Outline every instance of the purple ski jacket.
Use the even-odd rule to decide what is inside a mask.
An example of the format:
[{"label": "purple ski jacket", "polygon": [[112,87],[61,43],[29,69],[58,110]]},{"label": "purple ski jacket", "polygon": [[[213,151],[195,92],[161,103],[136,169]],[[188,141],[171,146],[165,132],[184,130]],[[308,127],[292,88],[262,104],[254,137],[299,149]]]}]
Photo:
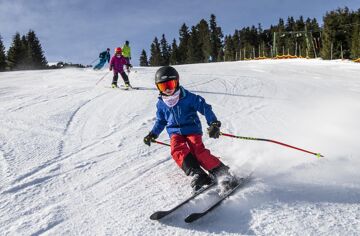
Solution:
[{"label": "purple ski jacket", "polygon": [[111,59],[110,63],[110,67],[109,69],[114,71],[114,73],[120,73],[124,72],[124,65],[127,65],[128,62],[127,61],[123,56],[117,57],[114,55]]}]

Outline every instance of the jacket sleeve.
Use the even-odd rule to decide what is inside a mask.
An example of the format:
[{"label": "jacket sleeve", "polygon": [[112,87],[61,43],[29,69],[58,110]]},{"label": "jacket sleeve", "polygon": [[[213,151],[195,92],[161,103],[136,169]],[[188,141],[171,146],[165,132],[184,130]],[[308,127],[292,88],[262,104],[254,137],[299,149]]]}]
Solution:
[{"label": "jacket sleeve", "polygon": [[156,121],[153,128],[151,132],[156,135],[159,136],[162,131],[163,131],[167,124],[167,122],[165,118],[163,110],[160,107],[159,103],[157,103]]},{"label": "jacket sleeve", "polygon": [[204,98],[198,95],[193,95],[193,104],[196,111],[205,116],[208,126],[209,125],[213,122],[218,120],[215,114],[212,110],[212,106],[207,103],[206,102]]}]

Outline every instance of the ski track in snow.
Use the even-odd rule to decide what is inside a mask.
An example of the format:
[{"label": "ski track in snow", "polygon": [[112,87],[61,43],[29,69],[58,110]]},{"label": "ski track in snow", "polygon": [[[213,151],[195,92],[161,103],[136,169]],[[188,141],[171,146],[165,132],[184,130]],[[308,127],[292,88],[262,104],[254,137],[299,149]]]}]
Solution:
[{"label": "ski track in snow", "polygon": [[[153,144],[149,148],[141,141],[154,124],[157,93],[152,80],[157,68],[137,68],[129,75],[132,86],[139,86],[141,90],[125,91],[106,88],[111,81],[110,74],[95,87],[95,82],[104,75],[105,70],[75,69],[9,72],[0,74],[0,231],[3,235],[234,235],[357,235],[360,230],[360,188],[358,168],[360,160],[357,138],[360,128],[357,118],[360,114],[360,94],[359,65],[340,61],[303,60],[265,61],[200,64],[176,66],[184,87],[204,97],[212,106],[222,125],[222,132],[258,138],[269,138],[322,153],[326,157],[318,159],[311,155],[270,143],[226,138],[210,139],[204,134],[205,145],[231,167],[235,174],[242,175],[254,171],[254,179],[214,211],[198,221],[188,225],[182,220],[189,214],[204,207],[217,198],[213,191],[206,193],[158,222],[148,219],[154,211],[170,208],[190,194],[190,181],[174,163],[168,147]],[[158,139],[170,143],[165,130]],[[207,121],[201,116],[204,133]]]}]

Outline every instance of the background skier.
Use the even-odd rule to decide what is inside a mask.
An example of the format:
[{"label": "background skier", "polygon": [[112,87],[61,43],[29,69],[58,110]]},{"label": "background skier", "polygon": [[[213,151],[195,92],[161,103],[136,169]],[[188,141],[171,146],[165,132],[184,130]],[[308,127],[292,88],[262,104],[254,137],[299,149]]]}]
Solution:
[{"label": "background skier", "polygon": [[100,53],[99,56],[100,61],[99,62],[94,68],[94,70],[100,70],[105,64],[107,60],[108,64],[110,60],[110,48],[107,48],[107,50]]},{"label": "background skier", "polygon": [[113,75],[112,87],[115,88],[119,86],[117,86],[118,74],[120,74],[124,80],[125,86],[127,88],[131,87],[128,76],[126,74],[124,71],[124,66],[125,64],[127,68],[132,67],[128,62],[122,55],[122,49],[119,47],[115,49],[115,53],[110,62],[110,71],[113,71],[114,77]]},{"label": "background skier", "polygon": [[179,74],[173,67],[165,66],[159,69],[155,75],[155,83],[160,93],[157,104],[156,121],[153,128],[149,134],[144,137],[144,143],[148,145],[158,137],[165,127],[171,139],[171,155],[177,164],[188,176],[192,176],[191,186],[195,192],[203,186],[210,184],[212,179],[204,170],[208,171],[221,186],[223,190],[233,187],[237,183],[236,178],[229,173],[229,168],[226,166],[205,147],[202,141],[202,129],[200,120],[196,112],[198,112],[205,116],[209,126],[208,133],[211,138],[218,138],[220,134],[220,130],[221,122],[217,120],[211,106],[205,102],[205,99],[188,91],[179,85]]},{"label": "background skier", "polygon": [[125,58],[127,60],[128,64],[130,64],[131,56],[131,49],[129,45],[129,41],[125,41],[125,43],[122,48],[122,54]]}]

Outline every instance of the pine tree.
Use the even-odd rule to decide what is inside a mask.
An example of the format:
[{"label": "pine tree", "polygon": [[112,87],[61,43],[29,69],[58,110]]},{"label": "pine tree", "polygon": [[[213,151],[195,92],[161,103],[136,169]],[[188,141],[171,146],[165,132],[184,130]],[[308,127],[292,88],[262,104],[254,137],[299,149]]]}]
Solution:
[{"label": "pine tree", "polygon": [[33,69],[41,69],[46,68],[47,65],[47,61],[44,55],[44,53],[42,49],[42,47],[34,31],[30,30],[29,31],[26,37],[27,41],[28,52],[29,54],[29,58],[31,61],[31,65]]},{"label": "pine tree", "polygon": [[322,36],[322,40],[323,46],[320,53],[321,53],[321,57],[324,59],[332,59],[332,53],[334,37],[334,33],[332,33],[332,19],[328,14],[323,18],[324,23]]},{"label": "pine tree", "polygon": [[0,71],[5,71],[7,65],[6,62],[5,48],[3,44],[1,34],[0,36]]},{"label": "pine tree", "polygon": [[259,24],[258,29],[258,40],[257,40],[259,45],[258,48],[258,56],[261,57],[271,57],[271,48],[270,46],[272,41],[271,39],[272,33],[271,35],[270,29],[263,30],[261,24]]},{"label": "pine tree", "polygon": [[308,57],[313,58],[315,57],[314,49],[312,45],[313,45],[312,42],[311,32],[312,26],[312,20],[309,18],[307,18],[306,21],[305,26],[306,24],[305,33],[305,38],[307,54]]},{"label": "pine tree", "polygon": [[293,17],[288,17],[286,25],[286,28],[285,28],[287,32],[294,31],[295,29],[295,21]]},{"label": "pine tree", "polygon": [[286,45],[284,44],[286,43],[285,40],[286,35],[285,32],[285,24],[283,19],[281,18],[280,18],[277,26],[278,36],[276,39],[277,40],[276,45],[275,51],[277,55],[281,55],[285,54],[285,50],[284,50]]},{"label": "pine tree", "polygon": [[188,64],[195,63],[199,63],[203,61],[201,46],[199,40],[199,33],[196,27],[194,26],[192,26],[190,36],[188,47],[186,64],[187,63],[190,63]]},{"label": "pine tree", "polygon": [[171,65],[175,65],[179,64],[180,59],[179,56],[179,51],[176,41],[176,39],[173,39],[173,42],[171,46],[172,49],[170,59],[170,63]]},{"label": "pine tree", "polygon": [[233,44],[234,46],[235,60],[240,60],[240,32],[237,30],[236,29],[232,37]]},{"label": "pine tree", "polygon": [[178,52],[179,64],[183,64],[187,62],[185,61],[188,61],[188,54],[187,56],[188,51],[190,35],[189,30],[185,23],[181,26],[181,27],[179,31],[179,43]]},{"label": "pine tree", "polygon": [[225,61],[224,47],[221,47],[218,52],[217,59],[218,62]]},{"label": "pine tree", "polygon": [[160,45],[156,36],[152,44],[151,45],[151,53],[149,61],[149,64],[152,66],[160,66],[161,64],[161,59],[162,61],[161,54]]},{"label": "pine tree", "polygon": [[272,43],[273,37],[273,33],[271,32],[271,28],[264,30],[263,31],[259,36],[260,38],[261,47],[262,51],[262,55],[261,56],[267,57],[271,57]]},{"label": "pine tree", "polygon": [[166,66],[169,65],[170,61],[170,51],[171,49],[165,37],[165,34],[162,34],[162,39],[160,41],[161,60],[161,64],[162,66]]},{"label": "pine tree", "polygon": [[19,69],[23,69],[24,65],[23,63],[24,61],[24,55],[28,54],[24,48],[23,42],[19,33],[16,33],[13,39],[12,45],[10,47],[7,53],[8,63],[10,70]]},{"label": "pine tree", "polygon": [[293,17],[288,17],[285,27],[286,34],[285,43],[285,48],[286,52],[283,54],[292,54],[292,52],[295,52],[295,46],[296,44],[294,38],[295,37],[292,32],[295,31],[295,21]]},{"label": "pine tree", "polygon": [[295,25],[295,30],[298,31],[304,31],[305,29],[305,23],[303,17],[304,16],[300,16],[298,20],[296,20]]},{"label": "pine tree", "polygon": [[143,49],[141,53],[140,60],[140,66],[149,66],[148,60],[147,57],[146,51]]},{"label": "pine tree", "polygon": [[199,45],[201,49],[201,62],[208,62],[210,58],[211,53],[211,49],[210,32],[208,23],[203,19],[202,19],[197,26],[198,33],[198,37]]},{"label": "pine tree", "polygon": [[253,54],[255,53],[254,52],[258,51],[259,41],[260,37],[259,37],[257,28],[255,26],[243,28],[239,33],[240,37],[240,42],[242,50],[242,57],[245,58],[252,58],[257,56]]},{"label": "pine tree", "polygon": [[29,44],[25,35],[21,36],[21,42],[22,46],[23,54],[20,61],[19,60],[18,69],[24,70],[27,70],[34,69],[34,65],[33,62],[31,49],[29,46]]},{"label": "pine tree", "polygon": [[350,58],[351,42],[351,38],[353,34],[352,21],[355,13],[349,11],[347,7],[344,8],[339,8],[335,11],[330,11],[332,12],[326,14],[323,20],[324,22],[324,29],[322,35],[322,40],[323,46],[321,52],[321,56],[325,59],[336,58]]},{"label": "pine tree", "polygon": [[351,48],[351,57],[352,59],[356,59],[360,58],[360,8],[355,15],[354,18],[353,30]]},{"label": "pine tree", "polygon": [[218,59],[218,55],[221,55],[222,53],[222,42],[223,34],[221,28],[217,26],[215,14],[211,14],[210,19],[210,32],[211,52],[210,54],[212,62],[221,60],[222,62],[222,58],[221,58]]},{"label": "pine tree", "polygon": [[320,41],[321,31],[320,26],[317,21],[316,18],[313,18],[310,23],[309,29],[310,31],[310,37],[312,48],[313,46],[314,53],[316,53],[316,56],[319,57],[320,55]]},{"label": "pine tree", "polygon": [[352,38],[351,54],[351,58],[354,59],[360,58],[360,25],[359,27],[360,22],[358,21],[359,22],[355,25],[354,26]]},{"label": "pine tree", "polygon": [[234,43],[232,38],[231,35],[229,35],[225,37],[224,49],[224,53],[225,61],[234,61],[235,59],[236,53]]}]

